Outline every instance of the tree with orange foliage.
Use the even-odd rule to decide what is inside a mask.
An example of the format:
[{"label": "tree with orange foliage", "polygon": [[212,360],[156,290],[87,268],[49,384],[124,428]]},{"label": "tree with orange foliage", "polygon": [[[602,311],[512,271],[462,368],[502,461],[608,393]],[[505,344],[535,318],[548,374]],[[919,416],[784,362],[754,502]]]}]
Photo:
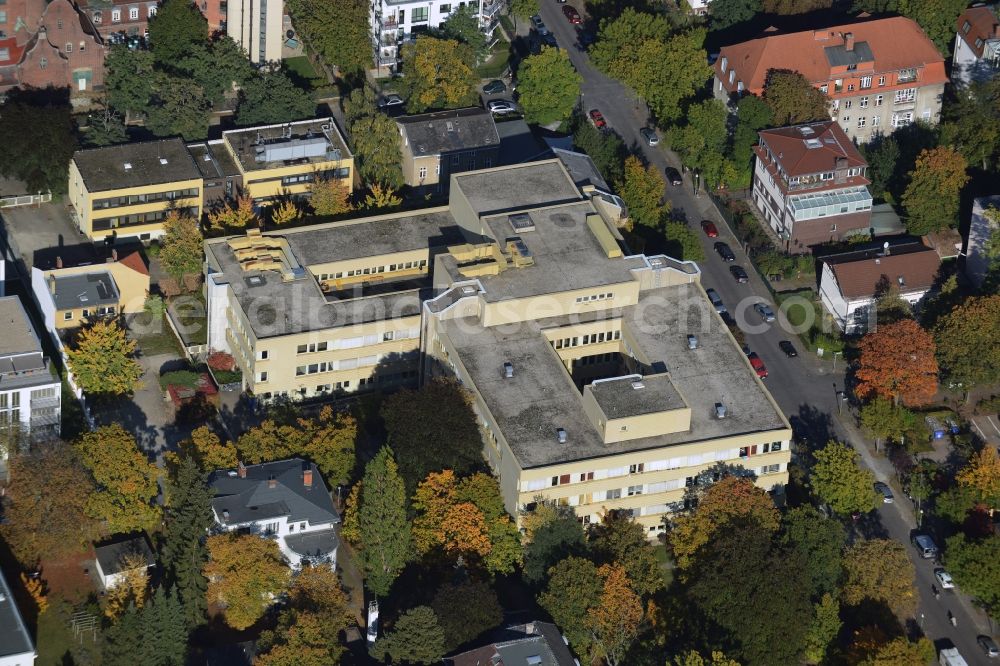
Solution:
[{"label": "tree with orange foliage", "polygon": [[47,596],[44,587],[44,582],[38,577],[30,577],[22,572],[20,578],[25,589],[36,605],[39,614],[43,613],[47,610],[48,606]]},{"label": "tree with orange foliage", "polygon": [[603,590],[598,604],[587,611],[587,623],[593,639],[594,650],[597,656],[605,661],[608,666],[617,666],[622,663],[628,649],[637,636],[643,616],[643,607],[639,597],[632,588],[624,568],[619,565],[605,565],[598,569],[598,574],[603,581]]},{"label": "tree with orange foliage", "polygon": [[246,193],[239,194],[235,202],[227,201],[223,207],[208,214],[209,223],[212,228],[217,230],[244,229],[248,227],[259,227],[260,219],[255,211],[252,197]]},{"label": "tree with orange foliage", "polygon": [[935,345],[932,335],[926,331],[914,320],[903,320],[882,326],[864,336],[859,343],[860,359],[856,374],[857,381],[856,394],[863,399],[881,397],[912,406],[919,406],[931,401],[938,388],[938,366],[935,356]]},{"label": "tree with orange foliage", "polygon": [[350,200],[351,192],[343,180],[336,178],[317,178],[309,187],[311,195],[310,203],[316,215],[327,216],[338,215],[350,212],[353,208]]},{"label": "tree with orange foliage", "polygon": [[1000,457],[995,447],[985,446],[957,473],[957,479],[960,485],[975,490],[979,500],[993,509],[1000,508]]},{"label": "tree with orange foliage", "polygon": [[764,490],[755,486],[752,480],[744,477],[728,476],[709,487],[699,500],[697,508],[692,514],[683,516],[677,520],[669,536],[669,540],[677,566],[683,571],[693,565],[693,558],[702,547],[710,542],[717,531],[733,520],[751,520],[761,529],[772,534],[777,532],[780,522],[780,516],[772,500]]},{"label": "tree with orange foliage", "polygon": [[291,223],[301,219],[302,213],[296,204],[291,200],[286,200],[273,206],[271,210],[271,222],[276,225],[283,225]]}]

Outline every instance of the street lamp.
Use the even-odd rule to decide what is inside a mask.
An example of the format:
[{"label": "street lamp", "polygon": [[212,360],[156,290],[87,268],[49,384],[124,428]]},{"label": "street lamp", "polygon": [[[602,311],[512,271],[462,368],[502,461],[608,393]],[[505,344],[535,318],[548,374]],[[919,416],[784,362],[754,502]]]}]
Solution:
[{"label": "street lamp", "polygon": [[836,372],[836,364],[837,356],[842,354],[844,352],[838,351],[834,351],[832,355],[833,363],[833,372]]}]

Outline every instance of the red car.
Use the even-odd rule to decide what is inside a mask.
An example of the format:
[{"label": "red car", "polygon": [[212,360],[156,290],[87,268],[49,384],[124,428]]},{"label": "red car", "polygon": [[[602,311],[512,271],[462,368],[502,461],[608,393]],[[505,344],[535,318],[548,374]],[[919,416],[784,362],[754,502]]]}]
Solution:
[{"label": "red car", "polygon": [[578,11],[573,7],[565,4],[562,8],[564,14],[571,24],[576,25],[581,24],[582,20],[580,15]]},{"label": "red car", "polygon": [[767,378],[768,374],[767,368],[763,362],[755,352],[751,352],[748,357],[750,362],[758,377],[762,379]]},{"label": "red car", "polygon": [[716,226],[713,222],[707,220],[701,221],[701,225],[707,237],[712,238],[718,237],[718,230]]},{"label": "red car", "polygon": [[598,129],[604,129],[608,126],[603,116],[600,111],[596,109],[591,109],[588,113],[590,119],[594,126]]}]

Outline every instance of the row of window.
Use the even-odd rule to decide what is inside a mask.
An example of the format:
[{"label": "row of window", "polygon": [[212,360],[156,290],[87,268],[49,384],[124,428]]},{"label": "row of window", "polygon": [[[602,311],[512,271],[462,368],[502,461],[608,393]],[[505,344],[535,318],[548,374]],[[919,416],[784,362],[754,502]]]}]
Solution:
[{"label": "row of window", "polygon": [[[166,218],[170,211],[153,211],[151,212],[94,219],[91,225],[93,231],[108,230],[121,227],[156,223],[161,221]],[[198,208],[194,207],[177,209],[180,214],[189,216],[194,218],[198,218]]]},{"label": "row of window", "polygon": [[[394,330],[386,331],[381,334],[374,334],[303,344],[297,346],[296,355],[324,352],[334,350],[359,348],[390,341],[420,338],[420,328]],[[269,350],[260,350],[257,354],[257,360],[269,360]]]},{"label": "row of window", "polygon": [[581,345],[592,344],[621,339],[621,330],[603,332],[588,334],[567,338],[555,339],[552,343],[555,349],[569,348]]},{"label": "row of window", "polygon": [[332,279],[339,279],[345,277],[351,277],[415,269],[424,269],[427,265],[427,260],[420,260],[379,266],[333,273],[325,273],[317,274],[316,279],[320,282],[328,281]]},{"label": "row of window", "polygon": [[196,198],[200,196],[199,188],[188,188],[177,190],[159,192],[95,199],[93,203],[93,209],[104,209],[174,200],[188,198]]},{"label": "row of window", "polygon": [[609,292],[607,293],[595,294],[578,297],[575,300],[576,303],[584,303],[597,301],[604,300],[609,300],[613,298],[613,293]]},{"label": "row of window", "polygon": [[[298,174],[287,176],[281,178],[281,184],[286,186],[290,185],[313,182],[316,179],[317,173],[309,172],[311,173]],[[327,179],[337,179],[342,180],[350,177],[350,168],[344,167],[343,168],[331,169],[318,174],[320,178]],[[252,182],[266,182],[266,180],[256,180]]]},{"label": "row of window", "polygon": [[[107,307],[100,307],[92,312],[90,309],[83,309],[81,312],[81,318],[85,319],[89,317],[93,314],[97,316],[112,316],[116,314],[116,306],[109,306]],[[75,311],[71,310],[64,311],[64,321],[71,321],[75,319]]]},{"label": "row of window", "polygon": [[[120,8],[111,9],[111,23],[118,23],[122,21],[122,12]],[[128,10],[128,16],[129,20],[138,20],[140,11],[138,7],[130,7]],[[100,10],[93,12],[92,17],[94,24],[101,25],[103,18],[103,14]],[[157,9],[155,5],[150,5],[147,9],[147,18],[152,18],[156,13]]]}]

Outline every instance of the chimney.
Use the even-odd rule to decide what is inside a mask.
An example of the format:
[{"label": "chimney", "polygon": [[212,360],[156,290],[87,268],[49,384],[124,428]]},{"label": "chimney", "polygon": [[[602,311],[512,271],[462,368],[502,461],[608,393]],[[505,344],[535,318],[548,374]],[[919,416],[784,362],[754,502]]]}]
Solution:
[{"label": "chimney", "polygon": [[272,489],[276,488],[276,480],[274,476],[270,474],[267,480],[267,488]]},{"label": "chimney", "polygon": [[311,466],[303,470],[303,485],[307,488],[311,488],[313,480],[313,474]]},{"label": "chimney", "polygon": [[505,378],[513,378],[514,374],[514,368],[512,363],[506,360],[503,364],[503,373]]},{"label": "chimney", "polygon": [[118,260],[118,254],[116,249],[112,248],[111,253],[111,258],[113,262],[117,262]]},{"label": "chimney", "polygon": [[55,295],[56,291],[56,280],[54,276],[49,276],[48,283],[49,281],[49,288],[50,294]]},{"label": "chimney", "polygon": [[846,51],[851,52],[854,50],[855,41],[854,36],[852,32],[848,32],[844,34],[844,47]]},{"label": "chimney", "polygon": [[559,443],[566,443],[567,439],[567,433],[565,429],[560,427],[561,428],[557,428],[557,438]]},{"label": "chimney", "polygon": [[237,472],[239,478],[245,479],[247,475],[247,470],[245,466],[242,461],[238,461]]},{"label": "chimney", "polygon": [[55,265],[56,269],[61,269],[64,267],[63,262],[63,260],[61,256],[57,256],[55,261]]},{"label": "chimney", "polygon": [[230,513],[229,513],[228,509],[224,509],[222,514],[223,518],[224,521],[228,522],[230,517]]},{"label": "chimney", "polygon": [[727,414],[727,410],[726,406],[722,403],[715,403],[715,414],[717,419],[722,419],[726,418]]}]

